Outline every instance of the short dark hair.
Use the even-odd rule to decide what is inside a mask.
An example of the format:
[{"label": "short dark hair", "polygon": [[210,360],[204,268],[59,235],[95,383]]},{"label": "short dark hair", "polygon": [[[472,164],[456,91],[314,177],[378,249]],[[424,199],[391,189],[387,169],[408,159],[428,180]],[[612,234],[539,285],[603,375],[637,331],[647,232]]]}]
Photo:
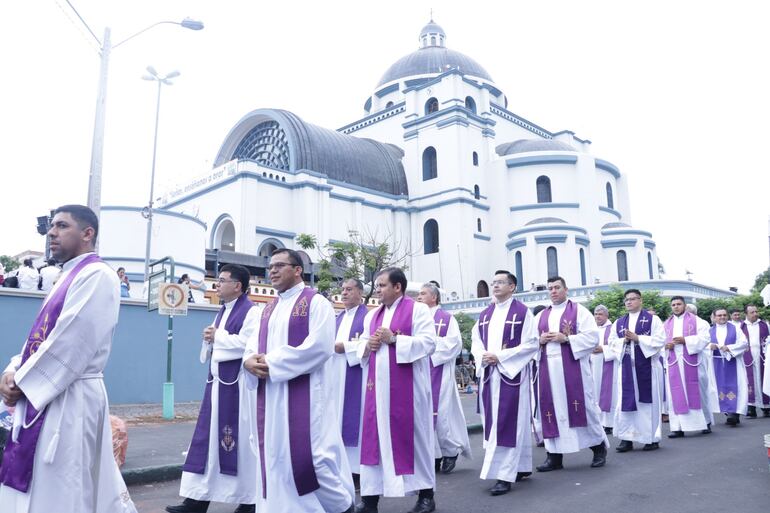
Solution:
[{"label": "short dark hair", "polygon": [[94,231],[94,235],[92,242],[95,246],[99,231],[99,220],[93,210],[86,206],[74,204],[60,206],[53,213],[54,216],[60,213],[69,213],[76,222],[81,230],[91,227]]},{"label": "short dark hair", "polygon": [[403,270],[397,267],[387,267],[380,272],[379,275],[387,275],[389,283],[393,285],[400,284],[401,286],[401,293],[404,294],[406,293],[407,285],[407,279]]},{"label": "short dark hair", "polygon": [[670,303],[672,303],[676,300],[679,300],[683,302],[684,303],[686,303],[684,297],[679,295],[675,295],[677,296],[673,296],[670,300]]},{"label": "short dark hair", "polygon": [[746,304],[744,308],[744,313],[747,313],[749,307],[752,307],[757,308],[757,306],[755,304],[751,303],[747,304]]},{"label": "short dark hair", "polygon": [[359,290],[363,292],[364,288],[364,284],[363,283],[360,279],[351,277],[352,278],[347,278],[343,280],[343,284],[346,282],[350,281],[354,282],[355,287],[359,289]]},{"label": "short dark hair", "polygon": [[716,315],[717,312],[724,310],[727,315],[729,313],[727,308],[725,307],[716,307],[712,312],[712,314]]},{"label": "short dark hair", "polygon": [[511,282],[515,287],[517,284],[517,280],[515,276],[510,272],[506,270],[498,270],[494,273],[495,275],[502,274],[506,275],[510,283]]},{"label": "short dark hair", "polygon": [[302,261],[300,254],[296,251],[288,248],[278,248],[271,253],[271,257],[280,254],[284,253],[288,255],[290,262],[292,266],[304,267]]},{"label": "short dark hair", "polygon": [[244,293],[249,292],[250,274],[247,268],[241,265],[233,264],[226,264],[219,268],[219,273],[228,272],[232,278],[238,281],[242,286],[241,291]]},{"label": "short dark hair", "polygon": [[123,267],[118,267],[116,271],[116,272],[120,273],[118,272],[123,271],[125,272],[125,268]]},{"label": "short dark hair", "polygon": [[732,308],[729,310],[729,314],[737,313],[741,313],[742,311],[738,308]]},{"label": "short dark hair", "polygon": [[54,266],[58,263],[57,262],[54,258],[50,258],[47,260],[47,264],[50,266]]},{"label": "short dark hair", "polygon": [[33,267],[33,259],[31,258],[27,258],[23,260],[23,265],[27,267]]},{"label": "short dark hair", "polygon": [[558,281],[562,282],[562,287],[567,288],[566,282],[564,278],[560,276],[556,275],[558,276],[552,276],[547,279],[547,284],[550,283],[554,283]]},{"label": "short dark hair", "polygon": [[431,283],[436,286],[436,287],[440,289],[441,287],[439,283],[435,280],[429,280],[428,284],[429,283]]},{"label": "short dark hair", "polygon": [[642,292],[641,294],[640,290],[633,288],[626,290],[623,295],[624,298],[628,295],[632,293],[633,293],[637,294],[641,299],[642,295]]}]

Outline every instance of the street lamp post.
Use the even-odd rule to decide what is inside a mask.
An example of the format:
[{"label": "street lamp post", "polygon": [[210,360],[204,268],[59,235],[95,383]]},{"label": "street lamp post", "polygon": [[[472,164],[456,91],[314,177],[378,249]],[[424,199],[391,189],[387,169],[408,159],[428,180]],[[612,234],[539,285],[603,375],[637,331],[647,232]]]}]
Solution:
[{"label": "street lamp post", "polygon": [[162,78],[152,66],[147,67],[148,74],[141,77],[145,80],[157,82],[158,88],[156,108],[155,124],[153,144],[152,169],[151,173],[150,192],[148,206],[143,209],[142,214],[147,220],[146,246],[145,259],[145,281],[149,281],[149,267],[151,247],[153,216],[154,192],[154,187],[156,163],[157,145],[161,91],[163,85],[173,85],[170,79],[177,77],[181,74],[177,71],[173,71]]}]

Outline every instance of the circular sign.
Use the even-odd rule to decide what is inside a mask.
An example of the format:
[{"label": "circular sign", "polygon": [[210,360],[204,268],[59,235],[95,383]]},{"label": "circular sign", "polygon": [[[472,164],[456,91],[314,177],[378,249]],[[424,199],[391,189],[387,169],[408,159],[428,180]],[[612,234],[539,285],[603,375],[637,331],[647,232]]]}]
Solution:
[{"label": "circular sign", "polygon": [[168,308],[180,308],[186,299],[185,291],[182,285],[178,284],[167,284],[164,288],[162,296],[162,300],[165,304],[164,306]]}]

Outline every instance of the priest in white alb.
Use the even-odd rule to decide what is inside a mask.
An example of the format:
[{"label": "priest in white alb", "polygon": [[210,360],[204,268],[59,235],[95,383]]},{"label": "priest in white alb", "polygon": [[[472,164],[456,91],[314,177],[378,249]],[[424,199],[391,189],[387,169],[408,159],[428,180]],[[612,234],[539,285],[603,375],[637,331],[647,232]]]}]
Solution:
[{"label": "priest in white alb", "polygon": [[532,475],[531,392],[530,363],[539,350],[538,335],[532,314],[526,306],[513,297],[517,281],[513,274],[503,269],[495,273],[492,283],[494,302],[480,313],[479,319],[472,329],[472,351],[480,380],[479,403],[484,435],[483,444],[485,455],[480,475],[480,479],[496,479],[495,483],[489,490],[491,495],[498,496],[509,492],[513,483]]},{"label": "priest in white alb", "polygon": [[65,205],[55,211],[48,234],[52,257],[63,264],[62,274],[45,299],[20,354],[13,358],[0,377],[0,393],[6,406],[15,406],[12,430],[8,440],[0,469],[0,510],[4,513],[136,513],[113,455],[108,403],[102,373],[106,365],[120,309],[120,286],[116,273],[95,254],[95,245],[99,228],[98,219],[90,208],[79,205]]},{"label": "priest in white alb", "polygon": [[591,356],[592,372],[594,387],[594,395],[599,406],[601,422],[606,434],[612,434],[612,428],[614,424],[614,412],[617,401],[617,395],[616,391],[618,371],[618,362],[614,359],[607,360],[604,356],[604,351],[609,349],[609,338],[612,322],[609,318],[609,311],[606,306],[599,304],[594,309],[594,316],[598,329],[598,337],[599,341]]},{"label": "priest in white alb", "polygon": [[355,492],[338,422],[329,420],[328,405],[335,401],[336,393],[326,363],[334,351],[335,315],[329,301],[304,285],[302,259],[296,251],[282,248],[273,252],[268,268],[269,279],[280,295],[263,309],[258,330],[249,340],[243,357],[248,386],[257,390],[256,410],[251,417],[255,424],[251,430],[251,445],[257,457],[256,495],[258,512],[283,513],[352,513]]},{"label": "priest in white alb", "polygon": [[711,398],[715,410],[727,415],[726,422],[728,426],[735,427],[740,424],[740,415],[746,415],[748,403],[748,381],[743,363],[742,356],[749,348],[749,343],[742,331],[733,323],[728,321],[728,311],[724,308],[719,308],[713,312],[715,319],[715,323],[710,329],[710,343],[709,348],[713,354],[712,364],[713,380],[715,384],[715,389]]},{"label": "priest in white alb", "polygon": [[753,305],[745,305],[745,321],[741,322],[740,328],[749,342],[749,350],[743,353],[743,361],[747,376],[748,384],[748,405],[747,417],[756,418],[758,413],[756,409],[761,409],[764,417],[770,417],[770,395],[762,392],[765,375],[764,363],[765,359],[764,352],[770,333],[770,328],[765,320],[759,318],[757,306]]}]

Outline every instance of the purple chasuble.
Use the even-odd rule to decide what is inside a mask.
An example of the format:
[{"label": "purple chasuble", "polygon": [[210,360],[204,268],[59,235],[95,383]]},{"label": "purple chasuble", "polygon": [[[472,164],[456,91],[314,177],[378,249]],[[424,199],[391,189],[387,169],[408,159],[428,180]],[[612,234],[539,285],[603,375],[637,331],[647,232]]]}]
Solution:
[{"label": "purple chasuble", "polygon": [[[496,431],[497,445],[503,447],[517,447],[517,424],[519,408],[521,375],[519,374],[510,382],[500,373],[499,394]],[[528,309],[523,303],[513,299],[508,309],[502,335],[502,350],[509,349],[520,345],[524,322]],[[488,365],[484,370],[483,378],[481,384],[481,395],[484,408],[484,434],[485,440],[489,440],[492,424],[492,395],[491,388],[488,384],[493,367]],[[491,304],[479,315],[479,330],[484,349],[488,350],[488,325],[496,308],[496,304]]]},{"label": "purple chasuble", "polygon": [[[430,366],[433,415],[433,424],[435,429],[437,423],[438,409],[444,364],[434,366],[432,361],[429,357]],[[437,337],[446,337],[450,320],[452,315],[439,307],[434,314],[434,321]]]},{"label": "purple chasuble", "polygon": [[[754,360],[750,348],[750,340],[748,328],[745,322],[741,322],[741,328],[749,344],[749,348],[743,353],[743,360],[747,375],[748,389],[748,402],[753,403],[757,402],[754,387]],[[764,341],[770,333],[770,330],[765,322],[760,320],[759,324],[760,360],[759,364],[760,380],[760,384],[764,383],[764,375],[765,371],[764,366]],[[770,403],[770,396],[762,393],[762,403],[766,405]]]},{"label": "purple chasuble", "polygon": [[[314,467],[311,443],[310,414],[310,374],[304,374],[288,381],[288,422],[291,466],[297,492],[301,497],[320,488]],[[288,328],[288,346],[297,347],[303,344],[309,334],[309,317],[311,300],[316,293],[313,289],[305,287],[300,293],[293,306]],[[267,497],[265,453],[266,378],[259,378],[257,394],[257,425],[263,498]],[[262,314],[258,342],[258,354],[266,354],[267,350],[268,328],[271,315],[280,298],[276,298],[273,302],[267,305]]]},{"label": "purple chasuble", "polygon": [[[612,400],[614,389],[613,385],[614,369],[614,360],[610,360],[603,363],[599,400],[599,406],[602,412],[610,412],[612,407]],[[603,339],[603,345],[607,346],[612,325],[610,322],[605,328]]]},{"label": "purple chasuble", "polygon": [[[737,358],[732,358],[729,362],[724,358],[718,349],[713,350],[713,365],[721,413],[737,413],[737,408],[738,389],[737,368]],[[728,322],[727,325],[727,333],[724,344],[729,345],[735,344],[737,339],[737,332],[735,326]],[[711,343],[718,344],[716,333],[716,324],[710,328]]]},{"label": "purple chasuble", "polygon": [[[344,398],[342,416],[342,434],[343,442],[346,447],[357,447],[358,443],[361,414],[361,402],[362,368],[357,364],[352,366],[346,364],[346,372],[344,390]],[[364,304],[357,306],[348,336],[348,340],[357,340],[363,332],[364,319],[368,310]],[[346,312],[342,311],[336,318],[336,330],[338,331]]]},{"label": "purple chasuble", "polygon": [[[234,359],[218,363],[218,433],[220,437],[219,450],[219,473],[237,476],[237,448],[239,432],[239,376],[243,359]],[[211,420],[211,390],[214,379],[210,368],[214,362],[210,362],[207,382],[196,426],[182,471],[199,474],[205,473],[208,458]],[[230,335],[239,333],[249,311],[254,305],[248,298],[248,294],[243,294],[235,301],[224,328]],[[226,307],[222,306],[215,319],[214,327],[218,329]]]},{"label": "purple chasuble", "polygon": [[[679,415],[687,414],[691,410],[701,410],[701,400],[698,373],[699,355],[690,355],[685,344],[683,344],[684,378],[684,386],[682,381],[675,349],[668,350],[666,369],[671,393],[671,400],[674,412]],[[689,312],[684,312],[682,337],[697,335],[697,327],[696,316]],[[673,337],[674,315],[665,322],[664,327],[666,334],[666,342],[670,343]]]},{"label": "purple chasuble", "polygon": [[[389,395],[390,401],[390,414],[389,423],[394,465],[396,475],[414,475],[414,387],[412,363],[399,364],[396,360],[396,349],[394,344],[383,344],[377,352],[371,352],[369,356],[367,379],[364,403],[364,414],[360,464],[365,465],[380,465],[380,454],[376,407],[376,356],[387,349],[390,383]],[[403,296],[396,308],[390,323],[390,330],[397,335],[412,336],[414,300],[407,296]],[[382,305],[375,313],[370,326],[370,336],[382,325],[386,306]]]},{"label": "purple chasuble", "polygon": [[[35,454],[40,433],[47,414],[47,406],[40,412],[27,400],[24,426],[19,431],[16,443],[9,436],[0,468],[0,483],[23,493],[28,493],[33,474],[33,469]],[[87,265],[102,261],[97,255],[91,254],[82,259],[63,279],[56,289],[41,308],[34,322],[25,345],[22,355],[21,369],[26,361],[33,355],[46,340],[48,336],[54,329],[63,308],[69,287],[79,272]],[[40,487],[45,487],[45,483],[41,483]]]},{"label": "purple chasuble", "polygon": [[[634,369],[636,373],[636,384],[640,403],[652,404],[652,358],[646,358],[638,343],[624,342],[624,352],[621,363],[622,367],[621,372],[622,379],[621,396],[621,411],[637,411],[634,382]],[[643,309],[639,313],[634,331],[636,335],[646,336],[650,335],[653,318],[650,313]],[[623,339],[628,328],[629,313],[617,320],[616,334],[619,338]],[[634,352],[634,363],[632,364],[630,353],[632,344]]]}]

